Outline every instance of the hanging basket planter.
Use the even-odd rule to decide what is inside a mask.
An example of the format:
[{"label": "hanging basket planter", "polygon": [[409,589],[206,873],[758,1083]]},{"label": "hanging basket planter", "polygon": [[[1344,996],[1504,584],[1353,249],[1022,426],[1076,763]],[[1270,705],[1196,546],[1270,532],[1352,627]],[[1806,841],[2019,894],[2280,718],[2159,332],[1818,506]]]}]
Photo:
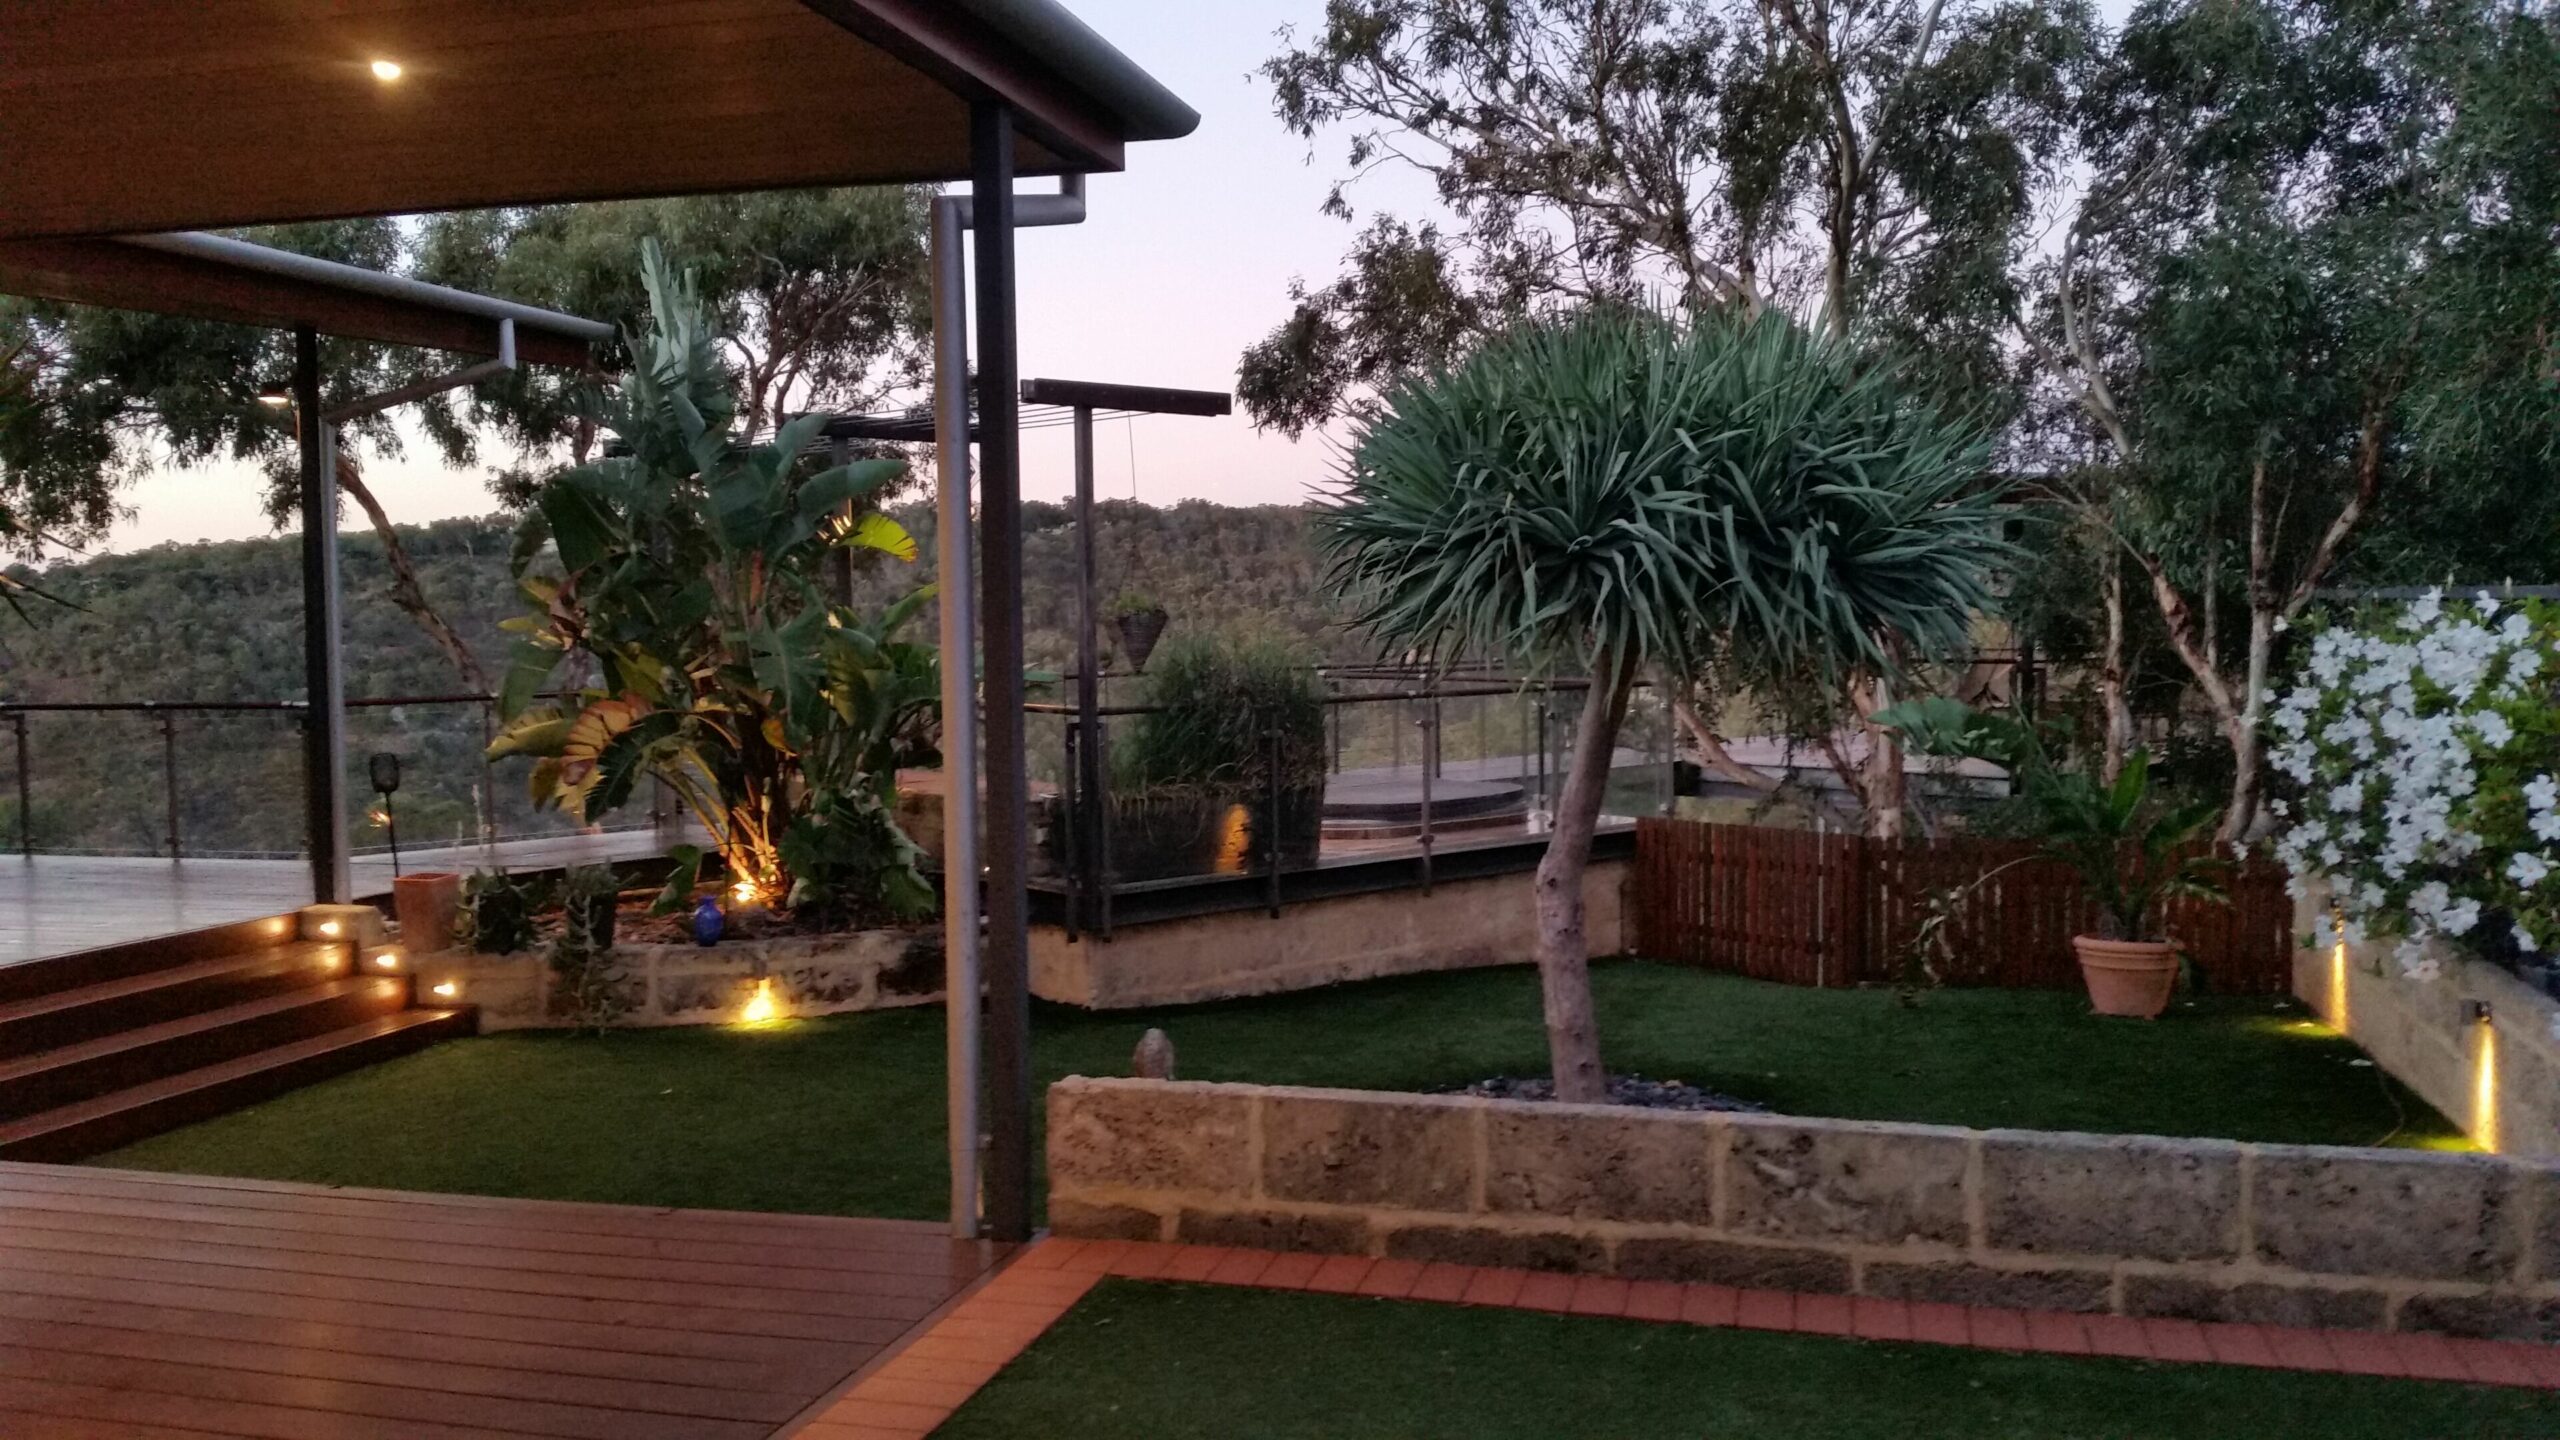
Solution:
[{"label": "hanging basket planter", "polygon": [[1113,618],[1123,655],[1133,671],[1143,672],[1148,659],[1169,622],[1169,614],[1160,606],[1148,606],[1116,614]]}]

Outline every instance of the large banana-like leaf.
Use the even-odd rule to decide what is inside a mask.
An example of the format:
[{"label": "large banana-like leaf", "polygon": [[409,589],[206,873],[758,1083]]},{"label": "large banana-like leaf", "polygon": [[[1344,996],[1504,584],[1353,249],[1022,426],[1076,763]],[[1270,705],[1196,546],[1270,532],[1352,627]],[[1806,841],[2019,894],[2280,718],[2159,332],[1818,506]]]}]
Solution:
[{"label": "large banana-like leaf", "polygon": [[[684,717],[675,711],[648,712],[610,736],[596,757],[594,774],[582,807],[582,818],[592,821],[628,802],[640,778],[657,760],[653,752],[680,733]],[[669,758],[672,765],[708,769],[699,755]]]},{"label": "large banana-like leaf", "polygon": [[596,808],[590,803],[604,775],[602,761],[616,741],[652,714],[647,704],[625,696],[592,700],[571,719],[569,729],[559,745],[557,757],[559,763],[553,803],[585,820],[592,819]]},{"label": "large banana-like leaf", "polygon": [[895,459],[874,459],[854,462],[822,471],[802,485],[796,500],[799,514],[814,523],[833,515],[848,505],[871,495],[904,474],[907,468],[906,461]]},{"label": "large banana-like leaf", "polygon": [[803,612],[781,625],[761,627],[749,634],[754,679],[773,699],[775,707],[805,734],[821,723],[822,687],[825,679],[820,646],[824,615],[815,609]]},{"label": "large banana-like leaf", "polygon": [[615,737],[628,730],[651,711],[646,704],[627,697],[593,700],[576,715],[560,748],[569,780],[576,781],[592,768]]},{"label": "large banana-like leaf", "polygon": [[618,535],[613,515],[586,486],[566,480],[545,487],[536,501],[565,569],[574,574],[605,559],[617,547]]},{"label": "large banana-like leaf", "polygon": [[547,706],[517,717],[496,735],[486,749],[486,759],[495,760],[515,756],[557,758],[562,752],[574,723],[572,718],[560,714],[556,708]]},{"label": "large banana-like leaf", "polygon": [[864,513],[843,529],[836,543],[851,548],[870,550],[890,555],[904,562],[913,563],[919,556],[919,544],[907,529],[883,513],[875,511]]},{"label": "large banana-like leaf", "polygon": [[518,640],[510,649],[508,667],[502,679],[498,697],[499,717],[509,721],[524,712],[541,691],[563,657],[563,650],[538,638]]}]

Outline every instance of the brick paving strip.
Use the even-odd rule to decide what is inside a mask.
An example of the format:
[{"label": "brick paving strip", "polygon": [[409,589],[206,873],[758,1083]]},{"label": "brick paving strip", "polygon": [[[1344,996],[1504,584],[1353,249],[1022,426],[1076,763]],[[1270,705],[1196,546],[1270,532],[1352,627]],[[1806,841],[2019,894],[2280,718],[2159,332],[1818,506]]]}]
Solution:
[{"label": "brick paving strip", "polygon": [[2560,1389],[2560,1346],[2436,1336],[2165,1320],[1819,1295],[1446,1264],[1146,1242],[1045,1239],[1028,1248],[1004,1270],[855,1384],[828,1410],[792,1434],[800,1440],[922,1440],[1107,1276],[1222,1284],[1888,1341],[1901,1341],[2076,1356],[2102,1356]]}]

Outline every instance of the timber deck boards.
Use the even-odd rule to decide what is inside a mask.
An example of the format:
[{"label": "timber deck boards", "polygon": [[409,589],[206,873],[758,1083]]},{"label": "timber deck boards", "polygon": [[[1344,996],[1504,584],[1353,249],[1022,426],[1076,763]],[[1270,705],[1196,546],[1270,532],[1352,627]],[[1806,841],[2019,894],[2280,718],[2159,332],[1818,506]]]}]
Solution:
[{"label": "timber deck boards", "polygon": [[454,1440],[501,1436],[766,1440],[995,1266],[1000,1247],[950,1240],[939,1225],[915,1222],[680,1210],[335,1188],[124,1170],[0,1163],[0,1434],[15,1440],[176,1436]]}]

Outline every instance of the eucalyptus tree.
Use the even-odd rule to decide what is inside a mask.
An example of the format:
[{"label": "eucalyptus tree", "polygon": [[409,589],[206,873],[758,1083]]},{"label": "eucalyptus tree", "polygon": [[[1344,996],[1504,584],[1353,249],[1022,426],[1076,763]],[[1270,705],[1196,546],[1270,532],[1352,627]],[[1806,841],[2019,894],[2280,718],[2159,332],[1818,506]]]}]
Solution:
[{"label": "eucalyptus tree", "polygon": [[2553,512],[2547,479],[2560,448],[2560,198],[2550,161],[2560,124],[2549,103],[2560,75],[2548,13],[2487,0],[2366,4],[2319,0],[2158,0],[2133,12],[2088,103],[2083,138],[2094,169],[2088,193],[2047,273],[2041,317],[2023,330],[2114,457],[2113,482],[2097,511],[2144,582],[2173,649],[2228,744],[2234,776],[2219,835],[2242,839],[2258,815],[2264,692],[2277,636],[2374,541],[2373,560],[2460,565],[2472,556],[2547,564]]},{"label": "eucalyptus tree", "polygon": [[1401,374],[1447,360],[1513,318],[1554,308],[1659,295],[1686,309],[1785,309],[1837,335],[1867,326],[1928,357],[1933,385],[2002,389],[2010,254],[2059,180],[2050,161],[2066,137],[2073,78],[2093,45],[2091,14],[2081,0],[1890,0],[1851,6],[1808,0],[1329,0],[1322,19],[1263,66],[1282,124],[1308,140],[1341,139],[1348,173],[1326,205],[1352,219],[1358,180],[1383,167],[1418,171],[1455,225],[1379,214],[1360,232],[1336,281],[1294,291],[1291,316],[1245,355],[1238,391],[1257,422],[1297,433]]},{"label": "eucalyptus tree", "polygon": [[1778,316],[1718,313],[1687,321],[1606,305],[1561,322],[1524,324],[1491,339],[1452,369],[1396,384],[1355,424],[1344,473],[1318,523],[1335,574],[1374,633],[1441,663],[1474,654],[1587,677],[1578,730],[1536,880],[1537,954],[1558,1098],[1594,1101],[1606,1093],[1588,977],[1582,885],[1618,733],[1639,673],[1652,666],[1679,678],[1736,649],[1775,664],[1889,672],[1899,652],[1954,644],[1986,601],[1986,576],[2003,551],[1993,496],[1981,481],[1989,444],[1979,424],[1941,414],[1849,347]]},{"label": "eucalyptus tree", "polygon": [[[694,275],[724,363],[740,389],[739,423],[749,434],[768,432],[794,411],[860,412],[892,389],[922,379],[929,322],[928,191],[917,186],[768,192],[460,213],[427,218],[419,236],[417,270],[422,278],[559,309],[637,333],[650,314],[636,259],[645,242],[660,245],[672,264]],[[428,412],[429,428],[451,462],[468,464],[491,433],[517,448],[521,458],[500,470],[501,498],[521,501],[555,457],[585,464],[597,434],[583,376],[527,372],[494,381]],[[633,358],[609,346],[606,363],[617,370]]]},{"label": "eucalyptus tree", "polygon": [[[1322,20],[1263,66],[1282,123],[1303,137],[1343,141],[1348,172],[1327,208],[1352,218],[1357,180],[1382,167],[1419,171],[1453,224],[1378,214],[1360,231],[1338,279],[1292,290],[1290,315],[1242,358],[1237,391],[1256,422],[1296,433],[1358,406],[1401,375],[1452,362],[1512,320],[1598,303],[1666,300],[1687,313],[1784,311],[1839,337],[1855,331],[1908,355],[1906,384],[2001,419],[2013,408],[2012,261],[2058,188],[2076,78],[2094,47],[2094,22],[2083,0],[1890,0],[1850,6],[1810,0],[1330,0]],[[1785,700],[1819,738],[1864,727],[1868,754],[1838,762],[1874,834],[1901,833],[1904,771],[1894,737],[1863,722],[1889,699],[1867,676],[1844,676]],[[1721,743],[1702,725],[1692,731],[1712,762]],[[1806,677],[1762,672],[1795,689]]]},{"label": "eucalyptus tree", "polygon": [[[11,421],[0,425],[0,497],[17,526],[0,541],[29,554],[48,544],[75,547],[102,538],[124,513],[118,492],[154,467],[231,460],[256,464],[266,477],[265,510],[278,526],[289,524],[301,500],[290,412],[261,403],[259,392],[291,375],[293,338],[282,332],[138,312],[0,298],[0,356],[8,357]],[[429,635],[468,687],[486,683],[471,649],[432,603],[385,507],[364,478],[363,455],[399,456],[403,441],[389,416],[373,415],[351,422],[338,455],[337,489],[361,508],[386,548],[393,601]],[[258,243],[376,270],[397,270],[407,250],[397,221],[369,219],[288,225],[242,232]],[[322,341],[324,399],[333,404],[405,384],[444,363],[441,357],[365,341]]]}]

